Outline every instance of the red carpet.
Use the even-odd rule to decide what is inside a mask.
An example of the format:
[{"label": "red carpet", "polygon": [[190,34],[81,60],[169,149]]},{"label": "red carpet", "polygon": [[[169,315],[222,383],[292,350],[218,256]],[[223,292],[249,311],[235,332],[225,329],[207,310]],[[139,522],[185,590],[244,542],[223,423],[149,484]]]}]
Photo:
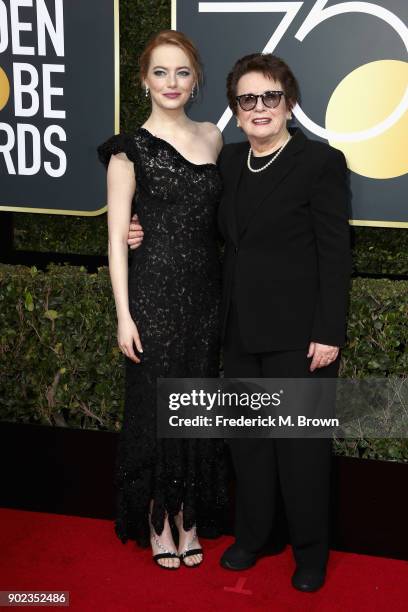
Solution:
[{"label": "red carpet", "polygon": [[233,610],[238,612],[252,610],[287,612],[335,611],[342,612],[399,612],[408,609],[408,562],[332,551],[326,585],[317,593],[299,593],[290,586],[290,578],[294,568],[290,547],[278,557],[262,559],[256,567],[244,572],[229,572],[219,567],[218,560],[223,550],[233,540],[227,536],[218,540],[202,540],[206,553],[205,564],[197,569],[182,568],[174,573],[154,567],[149,551],[138,549],[132,541],[124,545],[114,535],[112,522],[108,521],[4,509],[0,509],[0,555],[1,559],[0,590],[59,590],[70,591],[70,610],[89,612],[116,612],[172,610],[192,612]]}]

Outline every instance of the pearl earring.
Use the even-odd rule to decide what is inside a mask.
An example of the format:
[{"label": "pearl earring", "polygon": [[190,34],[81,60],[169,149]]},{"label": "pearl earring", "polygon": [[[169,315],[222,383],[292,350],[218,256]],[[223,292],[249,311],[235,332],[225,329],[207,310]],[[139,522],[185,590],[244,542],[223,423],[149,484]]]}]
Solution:
[{"label": "pearl earring", "polygon": [[145,97],[148,97],[149,95],[149,87],[146,86],[145,91]]},{"label": "pearl earring", "polygon": [[191,99],[193,99],[195,94],[195,86],[193,86],[191,92]]}]

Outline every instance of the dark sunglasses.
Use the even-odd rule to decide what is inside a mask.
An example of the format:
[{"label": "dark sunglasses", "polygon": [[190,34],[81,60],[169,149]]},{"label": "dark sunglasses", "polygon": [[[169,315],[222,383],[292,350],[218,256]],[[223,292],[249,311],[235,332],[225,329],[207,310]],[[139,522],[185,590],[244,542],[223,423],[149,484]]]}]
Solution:
[{"label": "dark sunglasses", "polygon": [[247,111],[253,110],[257,104],[258,98],[262,98],[263,105],[269,108],[276,108],[279,104],[282,96],[286,94],[282,91],[267,91],[262,94],[257,95],[250,93],[241,95],[236,97],[237,102],[242,110]]}]

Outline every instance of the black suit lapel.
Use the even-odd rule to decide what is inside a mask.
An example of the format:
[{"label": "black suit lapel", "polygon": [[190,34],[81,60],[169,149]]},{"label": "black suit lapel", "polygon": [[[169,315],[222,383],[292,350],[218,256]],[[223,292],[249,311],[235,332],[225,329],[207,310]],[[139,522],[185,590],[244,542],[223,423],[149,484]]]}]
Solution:
[{"label": "black suit lapel", "polygon": [[303,148],[306,138],[302,131],[298,128],[288,128],[292,135],[291,139],[279,156],[272,164],[273,167],[268,168],[263,172],[269,172],[269,177],[267,181],[263,181],[261,191],[261,196],[253,207],[249,215],[247,216],[243,225],[240,229],[239,238],[244,234],[252,220],[259,210],[261,206],[271,195],[281,182],[289,175],[296,165],[297,161],[296,154]]}]

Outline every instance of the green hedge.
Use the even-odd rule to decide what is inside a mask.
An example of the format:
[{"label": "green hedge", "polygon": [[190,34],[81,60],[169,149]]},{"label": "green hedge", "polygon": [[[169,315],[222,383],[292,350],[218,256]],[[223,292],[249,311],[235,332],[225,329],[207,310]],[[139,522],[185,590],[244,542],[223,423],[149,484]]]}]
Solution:
[{"label": "green hedge", "polygon": [[354,246],[353,250],[354,268],[355,272],[362,273],[408,275],[408,229],[356,227],[351,231],[354,235]]},{"label": "green hedge", "polygon": [[[127,132],[131,132],[144,122],[149,113],[149,103],[139,85],[137,70],[137,59],[147,40],[153,33],[170,26],[171,0],[120,0],[120,20],[121,130]],[[15,246],[17,250],[48,251],[89,255],[107,255],[107,231],[105,214],[98,217],[80,217],[21,213],[15,214]],[[356,245],[354,251],[355,271],[360,272],[402,274],[408,274],[408,231],[400,229],[366,228],[355,228]]]},{"label": "green hedge", "polygon": [[[86,255],[107,255],[107,245],[108,239],[106,214],[93,218],[81,217],[40,215],[47,218],[40,223],[37,215],[20,213],[16,217],[15,245],[17,249],[45,252],[52,251],[59,253],[72,253]],[[408,275],[408,231],[403,229],[353,227],[351,231],[353,235],[353,250],[354,272],[362,274],[366,273]]]},{"label": "green hedge", "polygon": [[[4,421],[45,424],[66,427],[118,431],[121,426],[123,406],[124,372],[124,357],[117,347],[116,336],[116,316],[108,269],[104,267],[89,275],[83,267],[50,265],[47,273],[23,266],[0,265],[0,373],[0,419]],[[352,284],[348,347],[343,351],[341,375],[357,377],[370,376],[405,376],[408,370],[408,328],[407,324],[408,282],[366,279],[355,279]],[[335,449],[338,454],[408,461],[408,440],[375,440],[337,441]]]}]

